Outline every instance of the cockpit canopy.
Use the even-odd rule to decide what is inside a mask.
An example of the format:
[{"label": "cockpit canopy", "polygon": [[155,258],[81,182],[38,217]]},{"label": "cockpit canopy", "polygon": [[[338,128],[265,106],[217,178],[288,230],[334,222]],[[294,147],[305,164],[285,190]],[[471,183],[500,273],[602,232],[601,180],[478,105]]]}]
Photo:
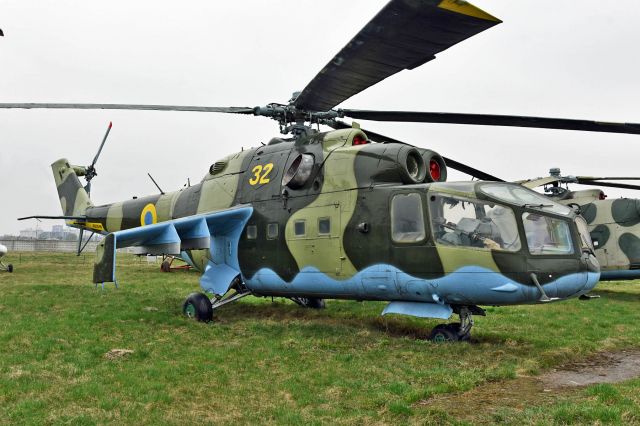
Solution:
[{"label": "cockpit canopy", "polygon": [[571,227],[573,213],[570,208],[556,203],[528,189],[515,185],[500,183],[481,183],[476,185],[476,190],[492,199],[483,199],[473,196],[442,186],[429,191],[428,203],[434,239],[437,245],[464,247],[511,252],[521,251],[524,244],[532,255],[568,255],[574,252]]},{"label": "cockpit canopy", "polygon": [[521,245],[515,214],[511,208],[490,202],[458,196],[443,194],[432,194],[429,198],[429,205],[435,242],[442,245],[471,247],[510,251],[520,251]]}]

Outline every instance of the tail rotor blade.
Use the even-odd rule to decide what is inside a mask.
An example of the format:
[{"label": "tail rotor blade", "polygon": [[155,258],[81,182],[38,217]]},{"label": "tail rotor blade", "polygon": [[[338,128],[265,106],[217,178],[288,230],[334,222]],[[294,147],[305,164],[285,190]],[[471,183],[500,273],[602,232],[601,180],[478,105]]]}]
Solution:
[{"label": "tail rotor blade", "polygon": [[95,167],[95,165],[98,159],[105,144],[109,134],[112,128],[112,122],[110,122],[101,143],[97,152],[92,162],[86,169],[85,179],[87,183],[84,188],[88,195],[90,195],[91,189],[91,181],[97,174]]},{"label": "tail rotor blade", "polygon": [[90,167],[94,167],[103,148],[112,127],[112,122],[110,122],[106,132],[104,136],[98,151],[95,157],[94,158],[92,163]]}]

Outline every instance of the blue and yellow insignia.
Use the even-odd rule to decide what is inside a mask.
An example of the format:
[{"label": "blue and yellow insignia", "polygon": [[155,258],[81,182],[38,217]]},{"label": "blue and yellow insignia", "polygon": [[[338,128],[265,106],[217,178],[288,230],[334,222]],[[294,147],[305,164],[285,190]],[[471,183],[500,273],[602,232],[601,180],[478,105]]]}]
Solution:
[{"label": "blue and yellow insignia", "polygon": [[142,211],[140,217],[140,222],[142,226],[149,225],[157,223],[157,214],[156,210],[155,205],[150,203],[145,206]]}]

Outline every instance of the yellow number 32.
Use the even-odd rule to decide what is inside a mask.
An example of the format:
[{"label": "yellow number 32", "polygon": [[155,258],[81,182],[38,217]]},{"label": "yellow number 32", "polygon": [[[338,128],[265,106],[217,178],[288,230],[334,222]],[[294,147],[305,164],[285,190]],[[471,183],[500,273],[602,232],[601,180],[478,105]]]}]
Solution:
[{"label": "yellow number 32", "polygon": [[249,185],[264,184],[269,183],[270,179],[268,177],[273,168],[273,163],[269,163],[263,166],[261,165],[257,165],[252,169],[253,177],[249,181]]}]

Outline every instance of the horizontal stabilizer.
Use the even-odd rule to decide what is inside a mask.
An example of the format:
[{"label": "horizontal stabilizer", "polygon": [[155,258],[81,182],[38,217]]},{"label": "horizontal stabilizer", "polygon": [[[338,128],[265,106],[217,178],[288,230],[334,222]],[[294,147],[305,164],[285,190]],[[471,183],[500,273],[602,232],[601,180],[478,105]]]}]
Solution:
[{"label": "horizontal stabilizer", "polygon": [[49,216],[37,215],[35,216],[31,216],[18,218],[17,220],[22,221],[20,220],[37,219],[54,219],[69,220],[86,221],[86,217],[84,216]]}]

